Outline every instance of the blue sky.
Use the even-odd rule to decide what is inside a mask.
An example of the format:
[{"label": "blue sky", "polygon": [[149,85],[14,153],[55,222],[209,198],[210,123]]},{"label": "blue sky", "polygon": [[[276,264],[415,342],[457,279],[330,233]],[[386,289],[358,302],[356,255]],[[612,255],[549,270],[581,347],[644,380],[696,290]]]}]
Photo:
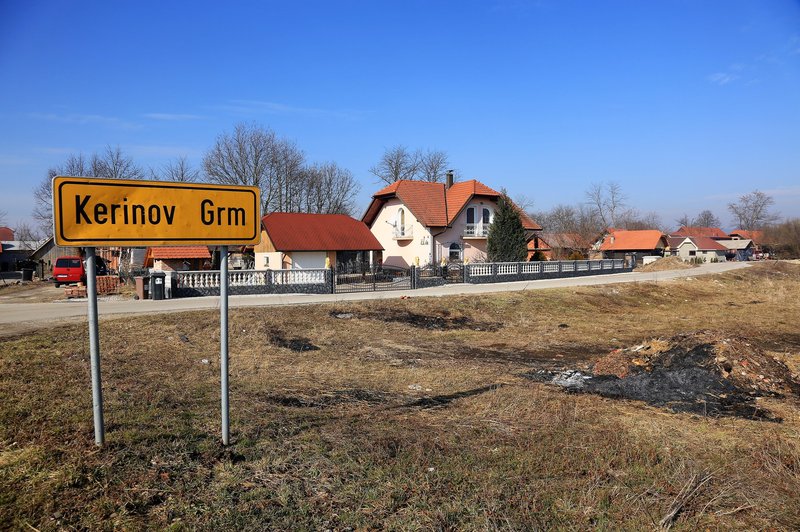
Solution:
[{"label": "blue sky", "polygon": [[196,168],[216,137],[240,122],[257,122],[296,142],[311,162],[335,161],[353,172],[362,185],[357,214],[361,215],[372,192],[380,188],[368,171],[388,146],[445,150],[462,176],[533,198],[536,210],[580,202],[591,183],[617,181],[636,209],[658,212],[665,222],[709,208],[731,229],[726,203],[757,188],[772,195],[782,216],[800,216],[800,2],[784,0],[564,1],[543,0],[356,2],[64,2],[0,1],[0,210],[6,211],[9,226],[28,219],[33,205],[31,189],[70,153],[90,153],[117,145],[144,167],[159,167],[183,154]]}]

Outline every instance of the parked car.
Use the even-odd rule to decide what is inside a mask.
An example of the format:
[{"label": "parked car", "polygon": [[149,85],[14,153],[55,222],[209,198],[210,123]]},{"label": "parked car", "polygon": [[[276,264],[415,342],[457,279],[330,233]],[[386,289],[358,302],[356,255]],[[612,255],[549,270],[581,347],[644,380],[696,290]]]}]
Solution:
[{"label": "parked car", "polygon": [[[53,281],[56,288],[63,284],[86,282],[86,273],[85,262],[78,256],[65,256],[57,258],[53,271]],[[100,257],[96,257],[96,276],[108,275],[108,269],[104,260]]]}]

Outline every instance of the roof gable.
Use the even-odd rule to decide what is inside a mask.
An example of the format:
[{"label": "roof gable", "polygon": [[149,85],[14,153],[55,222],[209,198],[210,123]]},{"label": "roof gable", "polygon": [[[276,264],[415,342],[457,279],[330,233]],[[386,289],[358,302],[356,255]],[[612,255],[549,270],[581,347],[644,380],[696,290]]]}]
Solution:
[{"label": "roof gable", "polygon": [[[496,202],[501,194],[476,179],[454,183],[448,190],[443,183],[403,180],[397,181],[375,193],[371,203],[362,219],[367,224],[372,224],[381,208],[389,198],[396,197],[406,206],[423,225],[430,227],[441,227],[450,226],[473,198],[479,196],[491,198]],[[521,210],[517,208],[524,228],[528,230],[542,230],[540,226]]]},{"label": "roof gable", "polygon": [[341,214],[277,213],[272,213],[262,217],[262,225],[276,250],[285,252],[290,251],[352,251],[383,250],[382,246],[364,223],[349,216]]},{"label": "roof gable", "polygon": [[715,240],[709,237],[697,236],[688,237],[699,250],[704,251],[725,251],[729,249]]}]

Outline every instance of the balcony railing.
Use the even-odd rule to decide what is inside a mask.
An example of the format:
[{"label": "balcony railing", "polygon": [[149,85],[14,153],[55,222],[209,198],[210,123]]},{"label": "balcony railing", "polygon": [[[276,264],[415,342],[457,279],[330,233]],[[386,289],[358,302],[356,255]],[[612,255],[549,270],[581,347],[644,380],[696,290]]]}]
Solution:
[{"label": "balcony railing", "polygon": [[483,238],[487,237],[489,228],[489,224],[466,224],[463,234],[464,238]]},{"label": "balcony railing", "polygon": [[393,231],[393,239],[398,240],[409,240],[413,238],[413,226],[396,226]]}]

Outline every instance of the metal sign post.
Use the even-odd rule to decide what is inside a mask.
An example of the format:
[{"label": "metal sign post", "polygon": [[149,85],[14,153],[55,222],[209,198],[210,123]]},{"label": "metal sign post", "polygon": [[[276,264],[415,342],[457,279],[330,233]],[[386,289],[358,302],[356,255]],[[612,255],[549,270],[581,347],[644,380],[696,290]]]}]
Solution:
[{"label": "metal sign post", "polygon": [[56,176],[52,180],[54,243],[60,246],[86,246],[88,312],[95,439],[98,446],[105,443],[99,345],[95,246],[221,245],[220,285],[222,438],[225,445],[229,445],[228,326],[228,245],[258,244],[261,238],[260,193],[259,187],[209,184],[107,179],[82,177]]},{"label": "metal sign post", "polygon": [[103,446],[105,437],[103,413],[103,405],[99,343],[99,334],[96,281],[96,256],[94,247],[88,247],[86,251],[87,281],[88,315],[90,350],[91,371],[95,441],[96,445]]},{"label": "metal sign post", "polygon": [[229,428],[229,404],[228,367],[228,246],[223,245],[220,249],[220,348],[221,388],[221,408],[222,430],[222,440],[224,445],[228,445],[230,437]]}]

